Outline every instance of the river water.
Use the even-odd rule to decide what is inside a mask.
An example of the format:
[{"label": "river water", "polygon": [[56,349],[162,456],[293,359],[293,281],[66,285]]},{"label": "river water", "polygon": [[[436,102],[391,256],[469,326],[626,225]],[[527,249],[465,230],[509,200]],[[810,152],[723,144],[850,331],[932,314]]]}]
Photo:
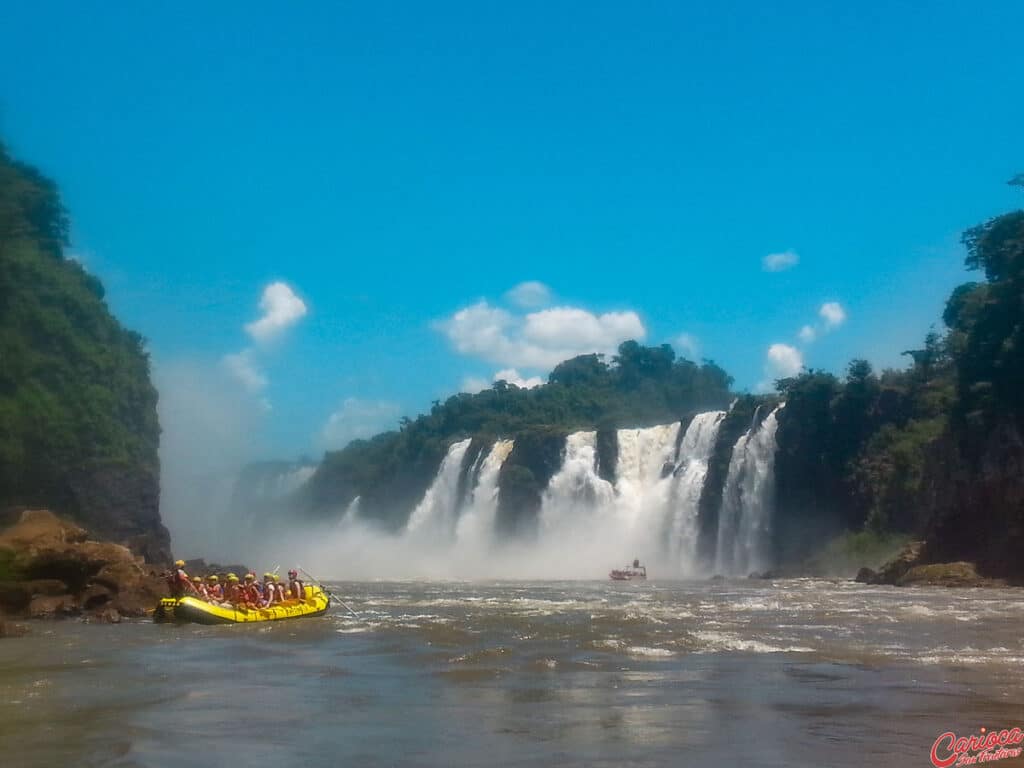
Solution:
[{"label": "river water", "polygon": [[819,580],[605,583],[449,582],[342,583],[336,587],[361,618],[337,610],[326,618],[263,625],[214,627],[66,622],[33,624],[31,636],[0,641],[0,766],[362,766],[802,766],[929,765],[930,745],[945,731],[969,734],[980,728],[1024,728],[1024,590],[893,589]]}]

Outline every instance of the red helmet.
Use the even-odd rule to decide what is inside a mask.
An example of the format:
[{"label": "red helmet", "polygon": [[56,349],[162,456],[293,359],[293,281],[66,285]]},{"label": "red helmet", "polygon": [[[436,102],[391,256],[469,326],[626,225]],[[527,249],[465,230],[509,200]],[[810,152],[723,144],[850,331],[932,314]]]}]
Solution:
[{"label": "red helmet", "polygon": [[289,578],[297,578],[298,574],[299,573],[295,570],[293,569],[288,571],[288,574]]}]

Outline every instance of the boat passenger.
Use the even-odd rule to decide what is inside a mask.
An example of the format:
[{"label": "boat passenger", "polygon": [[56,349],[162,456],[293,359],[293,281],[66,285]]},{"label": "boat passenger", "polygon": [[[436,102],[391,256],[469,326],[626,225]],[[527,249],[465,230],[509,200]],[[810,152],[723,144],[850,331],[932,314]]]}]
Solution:
[{"label": "boat passenger", "polygon": [[260,605],[265,608],[273,606],[276,602],[277,593],[274,587],[274,575],[269,572],[264,573],[262,589],[263,593],[263,597]]},{"label": "boat passenger", "polygon": [[256,580],[255,574],[249,572],[245,577],[244,591],[245,607],[256,608],[260,607],[263,598],[261,589]]},{"label": "boat passenger", "polygon": [[237,575],[233,573],[229,573],[226,578],[227,582],[226,601],[236,606],[243,604],[245,601],[244,590]]},{"label": "boat passenger", "polygon": [[217,575],[210,575],[207,579],[207,590],[210,600],[216,603],[220,603],[224,601],[224,592]]},{"label": "boat passenger", "polygon": [[195,596],[205,601],[209,602],[210,596],[205,585],[202,576],[195,576],[192,580],[193,588],[195,592]]},{"label": "boat passenger", "polygon": [[179,598],[196,592],[192,583],[184,569],[185,565],[184,561],[179,559],[174,564],[174,569],[167,577],[168,586],[172,597]]},{"label": "boat passenger", "polygon": [[288,572],[289,583],[288,587],[289,591],[289,596],[291,599],[302,600],[305,598],[305,591],[303,582],[298,579],[298,572],[293,569]]},{"label": "boat passenger", "polygon": [[282,604],[287,598],[286,591],[277,574],[274,574],[274,583],[273,585],[275,593],[275,601]]}]

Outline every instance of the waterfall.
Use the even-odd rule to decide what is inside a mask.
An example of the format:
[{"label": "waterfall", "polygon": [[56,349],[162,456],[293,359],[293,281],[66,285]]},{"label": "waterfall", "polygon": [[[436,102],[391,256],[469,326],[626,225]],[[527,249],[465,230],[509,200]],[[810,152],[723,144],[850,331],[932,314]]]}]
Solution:
[{"label": "waterfall", "polygon": [[542,498],[540,517],[540,526],[542,534],[560,529],[573,529],[579,523],[600,515],[610,506],[615,494],[612,485],[597,475],[596,431],[584,431],[570,434],[567,438],[561,469],[551,478]]},{"label": "waterfall", "polygon": [[674,484],[672,477],[675,468],[676,446],[681,423],[676,423],[643,429],[622,429],[617,431],[618,453],[615,486],[618,510],[627,528],[648,528],[652,530],[660,529],[669,505]]},{"label": "waterfall", "polygon": [[698,414],[693,418],[686,431],[679,449],[672,493],[673,512],[668,533],[668,548],[671,562],[675,564],[680,576],[697,576],[696,552],[698,533],[698,514],[700,500],[708,470],[708,463],[715,446],[719,429],[726,414],[723,410]]},{"label": "waterfall", "polygon": [[738,439],[733,449],[724,488],[718,523],[716,572],[729,575],[746,575],[750,572],[765,569],[770,564],[770,539],[775,492],[774,462],[777,447],[775,438],[778,412],[784,405],[777,407],[759,426],[754,426]]},{"label": "waterfall", "polygon": [[570,552],[579,560],[591,562],[593,568],[611,567],[639,556],[665,576],[696,576],[697,513],[707,468],[724,412],[716,411],[696,415],[680,439],[680,422],[640,429],[621,429],[616,432],[618,451],[614,484],[600,478],[596,470],[596,432],[577,432],[567,437],[561,468],[550,480],[542,499],[540,518],[540,546],[551,553]]},{"label": "waterfall", "polygon": [[410,515],[406,530],[410,533],[427,531],[429,535],[444,538],[453,530],[457,519],[459,500],[458,488],[461,469],[464,457],[471,443],[470,438],[451,444],[432,483],[419,503]]},{"label": "waterfall", "polygon": [[512,440],[497,440],[481,463],[479,455],[470,476],[470,481],[473,485],[457,523],[456,532],[456,539],[459,545],[474,546],[482,548],[490,545],[497,513],[499,488],[498,481],[501,468],[515,446]]}]

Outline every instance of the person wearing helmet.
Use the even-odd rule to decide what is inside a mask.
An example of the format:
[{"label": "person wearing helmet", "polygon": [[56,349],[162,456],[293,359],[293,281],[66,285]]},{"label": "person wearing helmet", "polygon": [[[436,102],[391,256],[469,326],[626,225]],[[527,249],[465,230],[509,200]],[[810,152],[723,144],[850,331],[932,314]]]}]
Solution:
[{"label": "person wearing helmet", "polygon": [[277,597],[276,590],[274,586],[274,575],[267,571],[263,576],[263,586],[262,584],[263,598],[260,606],[268,608],[274,605],[277,601]]},{"label": "person wearing helmet", "polygon": [[278,575],[274,573],[273,578],[273,587],[275,594],[275,601],[280,604],[284,602],[287,598],[285,589]]},{"label": "person wearing helmet", "polygon": [[198,575],[192,578],[192,583],[196,598],[197,597],[209,603],[210,597],[202,577]]},{"label": "person wearing helmet", "polygon": [[245,582],[243,588],[246,607],[251,608],[256,608],[260,607],[263,598],[261,589],[257,581],[254,573],[247,573],[245,577]]},{"label": "person wearing helmet", "polygon": [[188,575],[185,570],[185,562],[179,559],[175,561],[173,570],[168,574],[167,579],[169,589],[172,597],[179,598],[195,593],[195,589]]},{"label": "person wearing helmet", "polygon": [[217,575],[211,575],[207,577],[207,584],[206,588],[211,602],[220,603],[224,601],[224,592]]},{"label": "person wearing helmet", "polygon": [[288,584],[289,599],[302,600],[305,598],[305,591],[303,582],[298,577],[298,572],[293,569],[288,571],[289,585]]},{"label": "person wearing helmet", "polygon": [[244,590],[237,575],[233,573],[229,573],[226,578],[227,584],[226,596],[226,601],[235,606],[243,605],[245,601]]}]

